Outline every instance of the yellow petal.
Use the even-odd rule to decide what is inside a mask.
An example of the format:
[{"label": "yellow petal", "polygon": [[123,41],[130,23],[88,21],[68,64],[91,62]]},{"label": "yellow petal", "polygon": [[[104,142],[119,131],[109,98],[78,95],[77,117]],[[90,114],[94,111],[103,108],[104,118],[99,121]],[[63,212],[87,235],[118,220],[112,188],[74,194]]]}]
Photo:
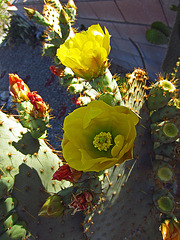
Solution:
[{"label": "yellow petal", "polygon": [[128,160],[131,160],[133,157],[133,148],[131,148],[130,150],[129,148],[129,152],[128,150],[120,159],[119,157],[118,163],[120,164]]},{"label": "yellow petal", "polygon": [[111,153],[113,157],[116,157],[118,155],[124,144],[124,136],[120,135],[117,135],[114,140],[115,146],[112,148]]},{"label": "yellow petal", "polygon": [[90,107],[90,103],[88,106],[88,109],[89,107],[88,112],[87,110],[85,116],[84,114],[83,123],[83,127],[84,129],[87,128],[92,119],[93,119],[95,118],[103,112],[102,109],[98,108],[96,108]]},{"label": "yellow petal", "polygon": [[131,120],[134,122],[134,126],[135,125],[138,123],[139,119],[138,115],[128,108],[124,106],[115,106],[116,111],[120,113],[124,113],[128,115],[130,114],[130,116]]},{"label": "yellow petal", "polygon": [[99,35],[103,37],[104,33],[102,29],[99,24],[95,24],[97,25],[93,25],[88,28],[88,32],[94,35]]},{"label": "yellow petal", "polygon": [[81,168],[82,163],[81,163],[80,159],[81,161],[81,152],[71,143],[73,142],[66,142],[68,143],[64,145],[63,152],[63,156],[66,161],[69,165],[71,167],[77,170],[79,170],[79,168]]},{"label": "yellow petal", "polygon": [[92,25],[87,31],[80,32],[75,34],[74,38],[69,39],[62,45],[60,47],[57,51],[57,56],[63,65],[72,69],[72,70],[77,76],[82,77],[88,80],[95,78],[103,74],[105,66],[105,62],[107,59],[110,49],[110,37],[108,32],[105,27],[105,34],[99,24],[96,25]]},{"label": "yellow petal", "polygon": [[109,158],[103,157],[105,158],[101,158],[97,159],[100,161],[96,163],[90,168],[85,170],[88,171],[96,171],[96,172],[107,169],[113,166],[117,163],[118,163],[118,159],[116,158]]}]

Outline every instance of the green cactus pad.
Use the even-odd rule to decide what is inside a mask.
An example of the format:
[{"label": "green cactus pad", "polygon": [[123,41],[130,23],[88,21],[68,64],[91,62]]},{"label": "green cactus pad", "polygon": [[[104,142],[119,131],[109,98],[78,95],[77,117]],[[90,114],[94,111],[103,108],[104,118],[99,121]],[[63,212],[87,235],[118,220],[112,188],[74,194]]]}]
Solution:
[{"label": "green cactus pad", "polygon": [[179,101],[178,99],[174,99],[167,103],[169,104],[165,106],[164,107],[159,109],[158,111],[154,111],[151,116],[151,121],[154,122],[160,122],[165,120],[169,120],[179,115],[180,114]]},{"label": "green cactus pad", "polygon": [[[153,184],[149,176],[151,175],[152,170],[151,159],[153,152],[153,145],[148,130],[150,122],[149,119],[149,113],[144,104],[139,114],[143,117],[137,127],[137,137],[135,141],[134,155],[135,159],[113,167],[105,171],[104,176],[102,179],[102,195],[98,205],[91,214],[85,216],[84,229],[88,238],[92,240],[102,239],[100,240],[115,239],[139,239],[152,239],[152,234],[154,240],[158,240],[161,239],[161,235],[159,231],[159,224],[155,217],[156,213],[150,216],[149,212],[153,205],[151,192]],[[137,230],[141,228],[141,232]]]},{"label": "green cactus pad", "polygon": [[2,220],[6,218],[15,208],[17,204],[17,202],[14,198],[8,197],[8,198],[0,200],[0,220]]},{"label": "green cactus pad", "polygon": [[148,102],[148,107],[150,111],[155,110],[157,110],[167,105],[170,100],[175,94],[176,89],[175,85],[171,82],[167,80],[160,80],[154,84],[151,89],[149,93]]},{"label": "green cactus pad", "polygon": [[177,151],[178,149],[179,147],[180,149],[180,143],[176,142],[172,142],[172,143],[163,144],[154,149],[154,150],[156,154],[165,156],[171,158],[178,158],[180,157],[180,153],[179,155]]},{"label": "green cactus pad", "polygon": [[163,32],[165,36],[169,37],[170,33],[170,31],[168,27],[163,23],[159,21],[155,21],[157,22],[153,22],[151,25],[151,28],[156,29],[162,32],[162,34]]},{"label": "green cactus pad", "polygon": [[56,55],[57,47],[56,47],[52,44],[45,43],[43,46],[43,51],[42,55],[45,55],[51,57],[55,57]]},{"label": "green cactus pad", "polygon": [[4,197],[8,192],[11,188],[12,189],[14,183],[14,179],[11,177],[1,177],[0,180],[0,199]]},{"label": "green cactus pad", "polygon": [[150,29],[146,31],[146,37],[147,41],[151,42],[150,43],[159,45],[163,44],[167,44],[169,40],[166,35],[162,32],[156,29]]},{"label": "green cactus pad", "polygon": [[131,74],[127,74],[127,82],[129,86],[129,88],[126,93],[124,97],[124,104],[131,109],[132,109],[137,113],[139,113],[145,101],[146,96],[146,81],[148,80],[147,73],[145,70],[138,68],[139,69],[135,69]]},{"label": "green cactus pad", "polygon": [[1,153],[1,169],[7,176],[12,177],[19,173],[19,166],[24,163],[31,167],[35,167],[38,173],[41,178],[42,183],[45,184],[47,191],[53,191],[57,192],[61,189],[61,185],[65,184],[65,186],[68,186],[68,182],[57,183],[55,187],[52,180],[52,176],[56,169],[58,169],[60,162],[60,160],[56,154],[48,147],[43,139],[38,140],[33,138],[30,132],[28,132],[26,128],[23,128],[19,121],[15,119],[11,116],[8,116],[2,112],[0,112],[0,122],[3,122],[0,126],[0,133],[1,137],[0,142],[1,146],[3,146]]},{"label": "green cactus pad", "polygon": [[35,118],[31,116],[30,119],[31,129],[31,133],[32,137],[36,139],[41,138],[45,138],[46,136],[47,126],[49,122],[49,115],[45,116],[47,117],[41,118]]},{"label": "green cactus pad", "polygon": [[24,240],[26,236],[26,229],[24,227],[24,223],[22,222],[17,222],[16,225],[14,225],[10,228],[1,236],[1,240]]},{"label": "green cactus pad", "polygon": [[16,102],[16,107],[18,112],[20,116],[20,118],[21,124],[25,127],[29,129],[31,128],[30,117],[30,111],[32,110],[33,106],[30,101],[23,101],[25,102],[17,103]]},{"label": "green cactus pad", "polygon": [[16,223],[18,219],[18,215],[16,213],[12,213],[12,215],[11,215],[3,222],[2,223],[4,224],[1,225],[0,223],[0,235],[4,233],[7,229],[11,228],[15,223],[16,225]]},{"label": "green cactus pad", "polygon": [[[13,191],[13,194],[18,201],[18,204],[16,208],[19,218],[20,218],[27,223],[27,230],[36,238],[40,240],[46,240],[53,239],[61,237],[62,238],[66,238],[69,240],[81,240],[79,239],[86,240],[82,230],[81,224],[83,220],[83,217],[81,213],[77,214],[73,216],[67,213],[62,216],[57,217],[53,218],[47,218],[42,216],[38,216],[41,208],[45,202],[48,197],[52,194],[52,191],[48,192],[45,188],[48,183],[46,183],[43,185],[40,177],[35,169],[31,168],[24,164],[22,164],[19,170],[19,174],[16,175],[15,182],[15,187]],[[54,181],[54,185],[57,185],[57,182]]]},{"label": "green cactus pad", "polygon": [[179,119],[177,118],[169,121],[164,121],[159,123],[155,123],[151,124],[151,130],[152,138],[154,142],[159,142],[160,144],[169,143],[175,142],[179,137],[180,135],[178,131],[178,129],[180,125]]},{"label": "green cactus pad", "polygon": [[44,15],[41,15],[38,11],[31,8],[26,8],[24,7],[25,10],[29,18],[33,20],[34,22],[43,26],[48,26],[50,25],[48,21],[42,16]]},{"label": "green cactus pad", "polygon": [[123,106],[123,103],[121,95],[116,81],[112,76],[111,71],[110,73],[109,69],[106,69],[106,71],[103,75],[92,80],[90,83],[93,89],[95,89],[97,92],[102,94],[108,92],[113,93],[115,103],[118,104],[122,104]]},{"label": "green cactus pad", "polygon": [[114,100],[114,97],[109,93],[104,93],[106,94],[101,94],[100,98],[98,99],[101,100],[110,105],[111,106],[115,106],[116,104]]}]

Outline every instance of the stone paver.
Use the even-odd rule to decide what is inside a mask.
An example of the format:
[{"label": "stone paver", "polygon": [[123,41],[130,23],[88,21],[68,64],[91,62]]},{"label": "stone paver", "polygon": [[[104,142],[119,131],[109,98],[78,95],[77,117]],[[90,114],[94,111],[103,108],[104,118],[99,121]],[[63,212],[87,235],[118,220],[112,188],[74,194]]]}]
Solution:
[{"label": "stone paver", "polygon": [[99,19],[108,21],[112,21],[123,22],[125,21],[121,13],[117,7],[114,1],[89,1],[89,3],[91,7],[98,17]]},{"label": "stone paver", "polygon": [[165,23],[166,23],[166,19],[165,18],[160,4],[159,1],[155,0],[130,0],[116,0],[117,4],[121,10],[121,11],[127,22],[133,23],[146,24],[150,24],[154,21],[161,21]]}]

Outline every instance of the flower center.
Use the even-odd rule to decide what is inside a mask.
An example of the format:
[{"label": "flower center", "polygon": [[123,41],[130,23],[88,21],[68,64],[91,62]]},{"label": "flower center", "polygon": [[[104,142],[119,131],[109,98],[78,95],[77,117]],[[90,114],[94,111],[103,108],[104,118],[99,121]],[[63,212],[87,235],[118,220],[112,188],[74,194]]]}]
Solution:
[{"label": "flower center", "polygon": [[94,147],[98,149],[100,151],[105,150],[103,151],[107,151],[112,144],[111,142],[112,136],[110,132],[102,132],[98,134],[94,137],[93,143]]}]

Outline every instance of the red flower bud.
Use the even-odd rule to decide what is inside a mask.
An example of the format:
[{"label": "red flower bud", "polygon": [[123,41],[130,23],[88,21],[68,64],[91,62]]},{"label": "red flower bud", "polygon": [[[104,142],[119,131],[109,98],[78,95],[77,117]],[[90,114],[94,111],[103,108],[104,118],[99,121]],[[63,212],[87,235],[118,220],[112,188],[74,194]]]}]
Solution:
[{"label": "red flower bud", "polygon": [[180,226],[178,221],[173,219],[166,219],[161,225],[160,229],[162,234],[163,240],[180,240]]},{"label": "red flower bud", "polygon": [[72,98],[72,103],[78,105],[82,104],[81,103],[81,101],[77,98],[74,96]]},{"label": "red flower bud", "polygon": [[35,117],[44,117],[47,113],[48,107],[45,103],[40,95],[38,95],[36,91],[32,92],[29,92],[27,95],[30,101],[34,107],[34,113]]},{"label": "red flower bud", "polygon": [[25,101],[29,100],[27,95],[30,91],[28,87],[20,77],[16,74],[9,74],[9,89],[10,93],[17,102]]},{"label": "red flower bud", "polygon": [[56,67],[53,65],[50,66],[50,71],[55,75],[59,77],[63,76],[64,74],[64,69],[62,68]]},{"label": "red flower bud", "polygon": [[77,182],[79,178],[80,178],[82,174],[81,172],[74,169],[70,168],[68,164],[63,164],[65,165],[60,166],[58,170],[53,174],[53,178],[51,179],[60,181],[62,180],[66,180],[72,182]]},{"label": "red flower bud", "polygon": [[88,209],[91,205],[91,201],[92,203],[93,198],[91,194],[92,193],[86,192],[81,193],[76,195],[74,195],[74,199],[73,200],[69,205],[69,207],[74,209],[73,215],[74,214],[78,211],[82,211]]}]

